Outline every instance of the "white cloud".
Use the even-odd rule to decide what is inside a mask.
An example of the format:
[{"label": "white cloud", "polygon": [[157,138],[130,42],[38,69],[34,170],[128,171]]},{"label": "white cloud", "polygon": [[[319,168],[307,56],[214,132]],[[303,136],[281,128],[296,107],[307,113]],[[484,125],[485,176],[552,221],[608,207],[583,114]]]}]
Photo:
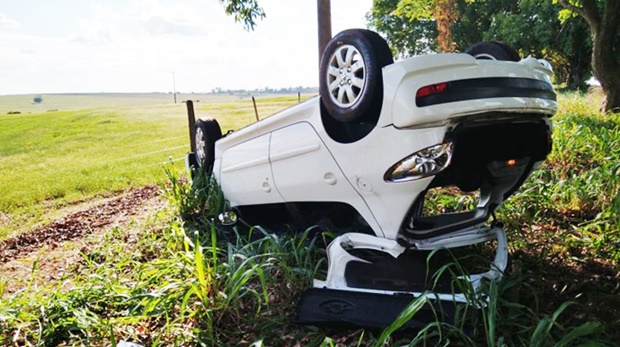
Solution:
[{"label": "white cloud", "polygon": [[100,4],[95,4],[90,7],[94,14],[94,18],[98,20],[111,21],[115,21],[123,19],[123,14],[113,10],[108,6]]},{"label": "white cloud", "polygon": [[91,16],[77,20],[77,31],[72,34],[70,40],[78,43],[92,45],[103,45],[108,44],[113,41],[114,35],[118,32],[117,28],[118,24],[123,20],[123,14],[114,11],[108,7],[98,4],[90,6]]},{"label": "white cloud", "polygon": [[110,31],[104,28],[91,27],[80,32],[74,35],[71,39],[72,41],[85,44],[107,44],[112,41],[112,37]]},{"label": "white cloud", "polygon": [[0,13],[0,27],[9,28],[15,28],[19,27],[19,22],[15,20],[10,18],[5,14],[1,12]]},{"label": "white cloud", "polygon": [[[166,92],[172,90],[172,71],[176,73],[176,87],[178,91],[192,92],[208,91],[218,86],[225,89],[302,86],[316,86],[318,82],[317,22],[315,2],[305,1],[289,5],[289,0],[263,1],[267,18],[259,23],[254,32],[243,31],[243,26],[224,14],[224,10],[218,0],[144,0],[132,0],[131,3],[106,2],[102,5],[83,6],[74,12],[64,11],[63,31],[49,31],[50,22],[32,21],[40,27],[36,34],[23,18],[21,27],[13,33],[0,32],[0,94],[66,92]],[[339,9],[337,2],[332,1],[333,33],[352,26],[363,26],[363,12],[370,8],[371,0],[342,0],[353,7]]]},{"label": "white cloud", "polygon": [[165,35],[194,36],[205,35],[208,31],[208,27],[205,20],[200,13],[201,11],[194,6],[182,4],[169,4],[163,5],[157,0],[132,0],[132,4],[131,8],[128,12],[128,19],[133,20],[137,20],[141,24],[145,34],[156,36]]},{"label": "white cloud", "polygon": [[169,18],[158,16],[154,16],[143,22],[143,27],[148,35],[172,35],[195,36],[204,35],[206,32],[206,28],[196,25],[189,24]]}]

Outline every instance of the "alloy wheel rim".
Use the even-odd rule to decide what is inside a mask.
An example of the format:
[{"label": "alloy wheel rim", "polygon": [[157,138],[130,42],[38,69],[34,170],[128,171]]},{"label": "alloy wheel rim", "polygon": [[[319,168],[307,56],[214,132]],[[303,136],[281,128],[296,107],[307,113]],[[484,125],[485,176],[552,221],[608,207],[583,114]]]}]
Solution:
[{"label": "alloy wheel rim", "polygon": [[351,45],[342,45],[329,57],[329,64],[326,72],[329,95],[333,103],[339,107],[344,108],[350,107],[360,100],[363,93],[366,87],[366,66],[363,58],[359,50]]},{"label": "alloy wheel rim", "polygon": [[195,135],[196,150],[196,154],[198,161],[199,165],[202,165],[205,159],[206,151],[205,153],[205,148],[206,146],[204,134],[201,128],[197,127]]}]

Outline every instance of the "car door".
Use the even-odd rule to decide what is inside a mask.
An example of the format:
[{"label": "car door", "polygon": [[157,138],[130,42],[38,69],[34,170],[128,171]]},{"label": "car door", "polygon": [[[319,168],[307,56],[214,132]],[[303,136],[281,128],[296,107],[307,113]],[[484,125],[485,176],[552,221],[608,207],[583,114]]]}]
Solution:
[{"label": "car door", "polygon": [[278,191],[286,202],[340,202],[348,204],[355,208],[367,221],[372,227],[377,227],[374,217],[363,199],[350,183],[345,176],[328,149],[310,123],[300,122],[274,131],[271,136],[269,159],[271,163],[274,181]]},{"label": "car door", "polygon": [[269,145],[271,137],[271,132],[236,145],[224,151],[221,161],[221,172],[219,180],[222,190],[226,193],[226,197],[232,206],[243,205],[280,203],[284,200],[275,187],[269,160]]}]

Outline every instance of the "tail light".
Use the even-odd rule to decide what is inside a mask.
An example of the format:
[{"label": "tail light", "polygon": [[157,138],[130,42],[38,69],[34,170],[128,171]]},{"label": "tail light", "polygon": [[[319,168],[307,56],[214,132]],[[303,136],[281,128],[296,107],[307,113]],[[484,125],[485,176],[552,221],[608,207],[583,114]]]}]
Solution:
[{"label": "tail light", "polygon": [[425,86],[420,88],[417,92],[416,94],[416,98],[420,98],[428,96],[445,92],[448,88],[448,84],[447,82],[443,82],[443,83],[434,84]]}]

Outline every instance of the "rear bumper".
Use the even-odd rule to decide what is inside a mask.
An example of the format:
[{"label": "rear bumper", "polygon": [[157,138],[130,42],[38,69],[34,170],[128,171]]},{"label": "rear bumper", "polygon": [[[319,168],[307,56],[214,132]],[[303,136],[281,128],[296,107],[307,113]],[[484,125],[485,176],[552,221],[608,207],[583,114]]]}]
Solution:
[{"label": "rear bumper", "polygon": [[[411,58],[391,65],[384,68],[384,95],[383,114],[379,126],[393,125],[398,128],[404,128],[446,124],[454,119],[477,114],[499,112],[504,113],[553,115],[558,107],[551,82],[552,70],[546,61],[527,58],[518,62],[483,60],[477,60],[466,54],[437,54]],[[423,87],[442,84],[441,92],[436,94],[418,93]]]}]

